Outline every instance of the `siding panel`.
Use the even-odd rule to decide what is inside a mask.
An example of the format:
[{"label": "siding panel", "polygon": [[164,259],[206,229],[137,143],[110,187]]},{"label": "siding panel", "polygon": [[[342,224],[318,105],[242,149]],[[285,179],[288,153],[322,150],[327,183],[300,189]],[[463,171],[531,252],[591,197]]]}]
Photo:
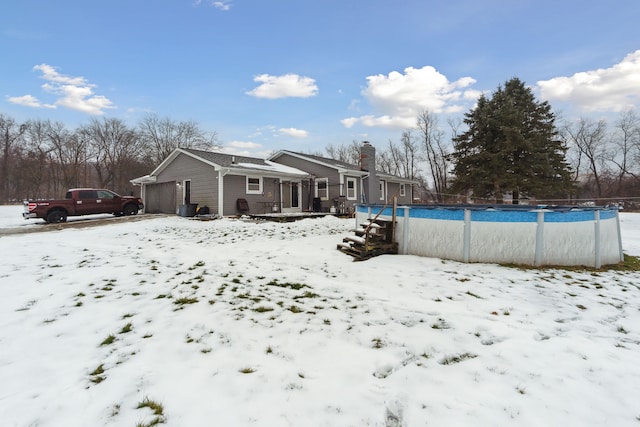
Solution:
[{"label": "siding panel", "polygon": [[[211,213],[217,213],[217,195],[218,191],[217,178],[218,174],[213,167],[200,161],[183,154],[179,154],[157,177],[156,183],[161,183],[174,181],[180,184],[185,180],[191,180],[191,203],[196,203],[200,207],[207,205],[210,209]],[[175,211],[177,211],[179,205],[183,203],[183,199],[182,190],[178,190],[175,200]]]},{"label": "siding panel", "polygon": [[[285,153],[277,158],[277,163],[296,168],[304,171],[317,178],[328,178],[329,195],[328,200],[322,202],[322,209],[328,211],[333,204],[333,199],[339,197],[340,193],[340,181],[339,174],[337,170],[292,156]],[[309,188],[305,192],[303,187],[303,195],[302,206],[303,210],[310,210],[312,206],[312,202],[315,192],[315,188],[313,185]]]}]

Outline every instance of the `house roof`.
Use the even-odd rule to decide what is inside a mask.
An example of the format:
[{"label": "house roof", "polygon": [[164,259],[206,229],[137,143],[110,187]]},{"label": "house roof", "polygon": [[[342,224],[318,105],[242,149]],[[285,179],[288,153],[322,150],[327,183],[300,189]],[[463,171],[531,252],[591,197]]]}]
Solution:
[{"label": "house roof", "polygon": [[[344,173],[362,176],[366,176],[369,172],[361,170],[360,166],[337,160],[320,156],[295,152],[287,150],[280,150],[269,157],[269,160],[276,160],[283,155],[289,155],[295,157],[338,170],[339,172]],[[413,183],[417,183],[417,181],[402,177],[377,171],[376,172],[377,176],[391,182]]]},{"label": "house roof", "polygon": [[276,160],[283,155],[288,155],[322,165],[331,168],[339,170],[354,172],[357,174],[366,174],[367,172],[360,169],[359,165],[356,165],[341,161],[316,155],[300,153],[287,150],[280,150],[269,157],[269,160]]},{"label": "house roof", "polygon": [[176,148],[150,175],[151,177],[155,176],[162,172],[175,158],[182,154],[203,162],[213,167],[215,171],[224,170],[232,174],[246,174],[263,176],[282,177],[292,177],[301,178],[309,175],[304,171],[267,160],[259,158],[235,155],[217,152],[200,150],[189,148]]}]

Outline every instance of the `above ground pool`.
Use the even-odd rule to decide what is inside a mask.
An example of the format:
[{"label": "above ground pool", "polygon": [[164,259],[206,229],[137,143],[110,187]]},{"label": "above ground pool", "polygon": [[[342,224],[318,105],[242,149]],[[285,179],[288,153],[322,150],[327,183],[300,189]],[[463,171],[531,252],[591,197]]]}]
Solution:
[{"label": "above ground pool", "polygon": [[[396,238],[400,253],[468,262],[510,263],[539,266],[546,265],[561,265],[566,266],[579,265],[599,268],[603,265],[619,263],[623,258],[619,219],[617,208],[599,207],[508,205],[411,205],[396,207]],[[379,219],[392,220],[393,208],[380,205],[357,205],[356,210],[356,222],[360,224],[380,214]]]}]

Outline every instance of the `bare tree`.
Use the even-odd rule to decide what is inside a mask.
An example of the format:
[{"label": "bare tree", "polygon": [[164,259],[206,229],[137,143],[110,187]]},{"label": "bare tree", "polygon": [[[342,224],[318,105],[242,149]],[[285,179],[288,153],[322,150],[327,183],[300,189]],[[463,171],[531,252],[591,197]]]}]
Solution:
[{"label": "bare tree", "polygon": [[114,189],[121,192],[130,187],[128,181],[134,176],[126,170],[132,163],[138,159],[142,152],[142,146],[135,131],[127,127],[125,123],[118,119],[109,119],[105,118],[101,121],[93,118],[88,125],[83,127],[78,134],[79,142],[88,144],[100,186]]},{"label": "bare tree", "polygon": [[625,177],[630,176],[637,180],[640,180],[640,174],[638,170],[633,168],[638,166],[640,159],[640,117],[636,114],[635,110],[628,110],[620,114],[618,121],[615,124],[614,132],[612,136],[614,149],[611,152],[609,160],[618,167],[617,180],[617,190],[620,195]]},{"label": "bare tree", "polygon": [[22,191],[25,198],[36,198],[48,195],[52,181],[49,176],[51,161],[50,155],[52,151],[48,136],[48,122],[41,120],[32,120],[27,123],[27,128],[23,137],[24,143],[22,148],[20,170],[22,171],[21,176]]},{"label": "bare tree", "polygon": [[449,171],[451,165],[449,161],[451,151],[444,141],[444,132],[438,127],[438,117],[426,110],[418,114],[417,123],[418,138],[421,142],[422,147],[427,164],[427,169],[433,183],[434,193],[434,197],[437,202],[443,202],[448,185]]},{"label": "bare tree", "polygon": [[391,140],[389,140],[389,146],[387,150],[381,151],[377,153],[376,158],[376,170],[385,173],[396,175],[398,170],[398,166],[394,157],[394,153],[397,149]]},{"label": "bare tree", "polygon": [[[580,118],[577,122],[564,125],[564,133],[568,143],[572,145],[576,151],[576,155],[573,166],[578,179],[581,176],[586,179],[586,185],[594,184],[595,188],[595,197],[602,197],[604,189],[603,177],[608,173],[606,162],[607,152],[607,141],[606,120],[595,121],[587,118]],[[586,165],[582,166],[583,159]]]},{"label": "bare tree", "polygon": [[27,124],[18,125],[15,120],[0,113],[0,197],[0,203],[6,202],[10,199],[18,197],[15,193],[15,181],[12,172],[12,165],[15,158],[15,147],[27,128]]},{"label": "bare tree", "polygon": [[326,153],[329,158],[343,162],[353,165],[360,165],[360,151],[361,143],[355,140],[354,140],[348,145],[337,146],[330,145],[325,148]]},{"label": "bare tree", "polygon": [[142,141],[145,146],[145,151],[153,165],[157,165],[165,159],[172,152],[177,148],[196,148],[205,150],[219,147],[217,140],[217,133],[215,132],[208,134],[201,130],[195,121],[175,121],[168,118],[160,118],[155,115],[147,115],[138,123],[138,130]]},{"label": "bare tree", "polygon": [[77,132],[70,131],[62,122],[52,122],[48,121],[45,125],[45,129],[48,140],[50,153],[49,157],[51,162],[53,187],[52,192],[58,195],[72,187],[87,186],[91,185],[87,178],[87,162],[88,150],[87,139]]}]

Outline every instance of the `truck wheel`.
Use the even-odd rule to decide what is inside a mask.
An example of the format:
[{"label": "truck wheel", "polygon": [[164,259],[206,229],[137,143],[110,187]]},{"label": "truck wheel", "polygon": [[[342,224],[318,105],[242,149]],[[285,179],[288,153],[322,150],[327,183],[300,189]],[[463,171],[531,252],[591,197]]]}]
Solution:
[{"label": "truck wheel", "polygon": [[66,222],[67,218],[67,215],[65,211],[61,210],[56,210],[49,212],[47,215],[47,222],[50,223],[59,223]]},{"label": "truck wheel", "polygon": [[137,205],[131,204],[129,204],[124,207],[123,214],[126,216],[136,215],[137,214],[139,209]]}]

